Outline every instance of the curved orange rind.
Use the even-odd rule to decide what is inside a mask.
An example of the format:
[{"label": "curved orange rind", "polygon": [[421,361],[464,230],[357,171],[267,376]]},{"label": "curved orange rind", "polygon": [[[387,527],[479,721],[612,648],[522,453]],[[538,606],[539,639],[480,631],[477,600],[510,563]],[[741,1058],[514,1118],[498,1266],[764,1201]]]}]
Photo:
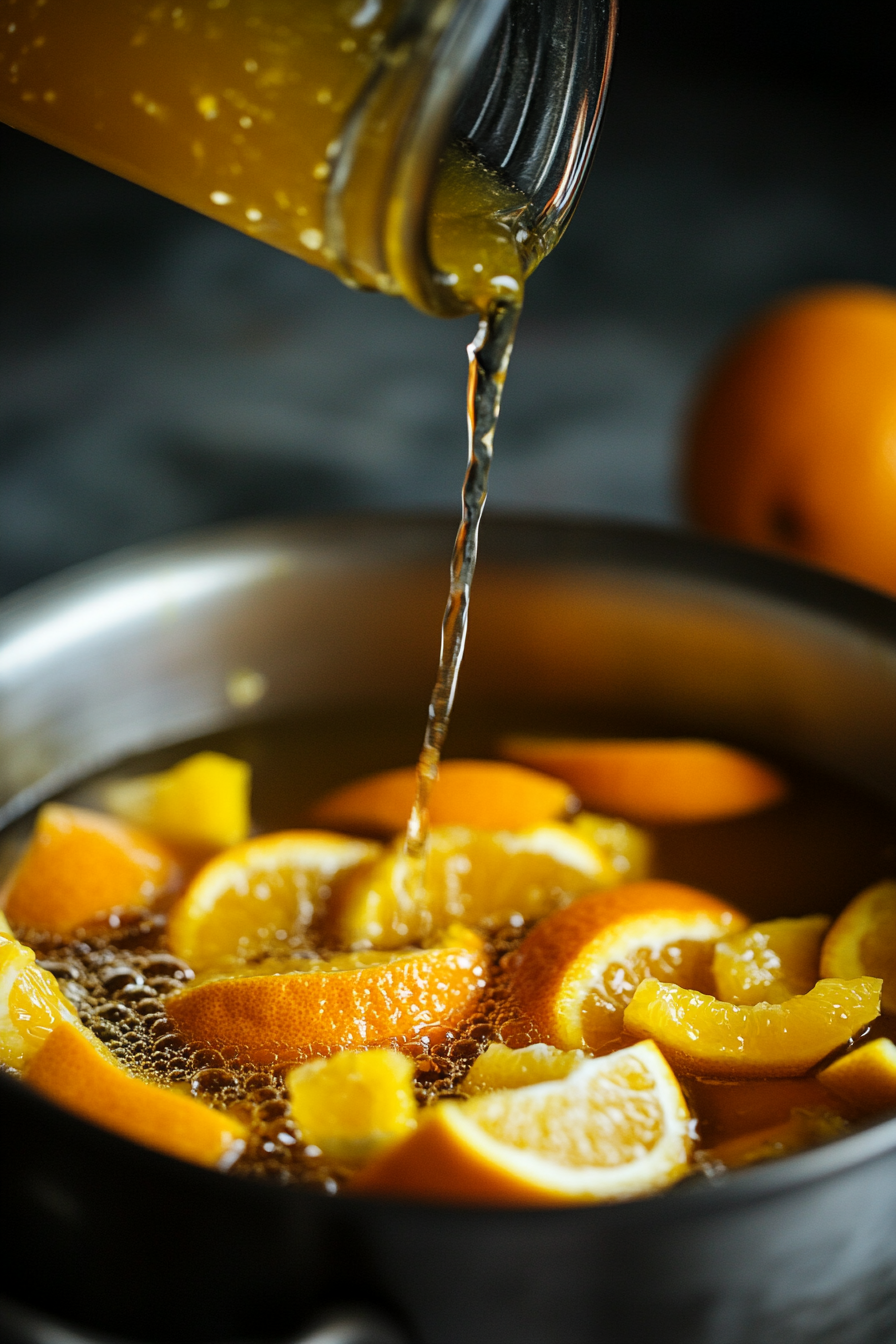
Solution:
[{"label": "curved orange rind", "polygon": [[821,949],[821,974],[826,977],[849,978],[864,975],[879,977],[883,981],[882,998],[883,1011],[896,1015],[896,881],[888,880],[876,884],[860,893],[841,913],[828,932]]}]

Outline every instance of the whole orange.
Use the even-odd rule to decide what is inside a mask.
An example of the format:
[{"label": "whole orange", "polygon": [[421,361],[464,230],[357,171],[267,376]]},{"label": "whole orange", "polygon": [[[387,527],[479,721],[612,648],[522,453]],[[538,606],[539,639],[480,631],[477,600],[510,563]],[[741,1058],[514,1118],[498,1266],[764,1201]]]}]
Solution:
[{"label": "whole orange", "polygon": [[722,357],[697,397],[685,437],[684,497],[692,521],[712,533],[790,554],[896,594],[896,293],[877,288],[836,286],[798,294],[771,308],[746,328]]}]

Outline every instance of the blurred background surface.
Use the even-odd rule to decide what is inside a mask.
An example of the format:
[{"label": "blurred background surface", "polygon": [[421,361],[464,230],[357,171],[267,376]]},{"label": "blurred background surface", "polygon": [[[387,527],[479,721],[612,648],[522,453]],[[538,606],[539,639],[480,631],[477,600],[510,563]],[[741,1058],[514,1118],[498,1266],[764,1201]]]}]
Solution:
[{"label": "blurred background surface", "polygon": [[[352,508],[456,508],[465,454],[465,346],[473,325],[425,318],[399,301],[344,291],[332,277],[11,130],[0,126],[0,350],[0,591],[108,550],[194,526],[234,518]],[[669,522],[679,519],[675,465],[679,422],[696,378],[725,334],[767,300],[796,287],[834,280],[896,284],[896,188],[893,93],[885,0],[858,0],[847,10],[829,0],[754,0],[748,7],[709,0],[623,0],[618,59],[596,166],[569,234],[532,280],[500,424],[490,507],[596,513]]]}]

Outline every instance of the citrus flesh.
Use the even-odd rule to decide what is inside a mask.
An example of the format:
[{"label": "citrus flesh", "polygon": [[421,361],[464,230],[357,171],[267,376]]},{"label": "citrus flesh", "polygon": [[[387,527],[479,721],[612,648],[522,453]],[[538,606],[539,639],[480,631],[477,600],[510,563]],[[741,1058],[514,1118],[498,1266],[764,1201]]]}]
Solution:
[{"label": "citrus flesh", "polygon": [[249,800],[252,770],[247,763],[216,752],[206,751],[191,756],[165,772],[111,782],[105,789],[105,802],[112,812],[127,821],[143,827],[164,839],[189,846],[218,849],[238,844],[247,838],[250,824]]},{"label": "citrus flesh", "polygon": [[529,1028],[538,1039],[565,1050],[578,1049],[603,1050],[618,1040],[623,1030],[623,1014],[639,983],[648,976],[684,985],[705,987],[714,944],[725,935],[746,925],[746,918],[739,911],[712,896],[677,883],[650,881],[623,886],[615,891],[584,896],[566,908],[547,916],[529,933],[509,960],[508,990],[521,1026]]},{"label": "citrus flesh", "polygon": [[508,923],[521,925],[589,890],[619,885],[626,873],[614,865],[612,852],[565,823],[545,823],[521,830],[489,832],[462,827],[433,827],[423,863],[405,853],[402,838],[369,868],[360,868],[340,884],[329,907],[326,924],[327,937],[337,946],[391,948],[422,941],[455,920],[492,930]]},{"label": "citrus flesh", "polygon": [[809,991],[819,978],[821,944],[831,923],[827,916],[808,916],[796,919],[784,918],[759,923],[720,941],[716,946],[712,967],[717,997],[733,1004],[779,1003]]},{"label": "citrus flesh", "polygon": [[474,1062],[459,1087],[460,1094],[470,1097],[483,1092],[511,1089],[565,1078],[588,1057],[580,1050],[565,1051],[540,1043],[513,1050],[501,1043],[492,1043]]},{"label": "citrus flesh", "polygon": [[58,803],[48,803],[40,809],[29,846],[0,893],[7,917],[15,925],[66,935],[110,915],[146,909],[158,897],[174,889],[180,872],[168,847],[149,834],[102,813]]},{"label": "citrus flesh", "polygon": [[271,833],[222,852],[203,867],[171,911],[167,931],[172,951],[196,970],[279,952],[288,953],[291,940],[300,942],[322,904],[328,899],[333,884],[356,866],[371,862],[380,852],[379,844],[320,831],[298,831]]},{"label": "citrus flesh", "polygon": [[261,1063],[300,1061],[314,1055],[415,1040],[425,1034],[454,1027],[467,1014],[486,988],[488,969],[483,949],[449,945],[425,950],[405,951],[386,956],[364,953],[301,963],[301,968],[266,974],[271,964],[245,968],[241,975],[209,980],[167,999],[166,1010],[175,1027],[190,1041],[235,1049],[241,1059]]},{"label": "citrus flesh", "polygon": [[881,1037],[855,1049],[834,1062],[818,1074],[819,1083],[865,1112],[896,1108],[896,1045],[889,1038]]},{"label": "citrus flesh", "polygon": [[750,813],[779,802],[788,793],[784,777],[754,757],[719,743],[698,740],[550,739],[507,737],[501,743],[502,754],[514,760],[554,774],[567,781],[586,806],[648,824],[691,823],[729,818]]},{"label": "citrus flesh", "polygon": [[642,980],[625,1012],[625,1030],[637,1038],[652,1038],[679,1073],[708,1077],[770,1078],[802,1075],[879,1015],[881,981],[870,976],[850,980],[822,979],[807,993],[778,1004],[732,1005],[692,990],[654,980]]},{"label": "citrus flesh", "polygon": [[[438,777],[431,792],[428,811],[432,826],[467,826],[485,830],[514,830],[565,817],[579,804],[570,790],[561,780],[507,762],[480,760],[450,760],[441,762]],[[310,815],[316,824],[343,830],[392,836],[406,827],[416,793],[416,770],[412,767],[388,770],[350,783],[335,790],[316,803]]]},{"label": "citrus flesh", "polygon": [[20,1070],[43,1045],[56,1026],[64,1021],[79,1027],[79,1016],[60,990],[54,977],[37,965],[34,950],[0,931],[0,1062],[12,1069]]},{"label": "citrus flesh", "polygon": [[352,1162],[368,1160],[379,1151],[407,1137],[417,1127],[417,1109],[413,1087],[414,1062],[395,1050],[372,1049],[365,1051],[343,1051],[328,1058],[313,1060],[290,1071],[286,1077],[292,1116],[305,1144],[316,1146],[326,1155],[338,1160]]},{"label": "citrus flesh", "polygon": [[887,1013],[896,1014],[896,881],[884,881],[865,890],[847,906],[833,924],[824,941],[821,952],[821,974],[828,977],[849,978],[864,975],[879,977],[883,981],[882,1008]]},{"label": "citrus flesh", "polygon": [[59,1024],[24,1069],[24,1081],[60,1106],[117,1134],[187,1161],[207,1166],[226,1165],[241,1152],[248,1133],[241,1122],[188,1097],[144,1081],[126,1072],[101,1042],[67,1022]]},{"label": "citrus flesh", "polygon": [[522,1205],[607,1201],[647,1194],[673,1183],[687,1173],[691,1147],[689,1114],[676,1079],[652,1043],[644,1043],[605,1057],[584,1061],[564,1079],[478,1095],[466,1102],[441,1101],[424,1113],[415,1134],[369,1165],[351,1185],[353,1190],[463,1203]]}]

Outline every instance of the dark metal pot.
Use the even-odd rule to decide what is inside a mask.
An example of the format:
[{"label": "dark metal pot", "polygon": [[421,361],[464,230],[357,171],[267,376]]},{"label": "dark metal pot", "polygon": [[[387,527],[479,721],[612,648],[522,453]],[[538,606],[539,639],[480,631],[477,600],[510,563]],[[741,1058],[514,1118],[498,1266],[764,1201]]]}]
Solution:
[{"label": "dark metal pot", "polygon": [[[824,1148],[714,1181],[690,1181],[664,1195],[620,1206],[524,1211],[473,1210],[329,1197],[193,1168],[84,1124],[8,1078],[0,1078],[0,1186],[5,1247],[0,1264],[0,1293],[86,1329],[162,1343],[296,1336],[320,1309],[374,1306],[418,1344],[888,1344],[896,1337],[896,1119],[880,1122]],[[232,529],[129,553],[60,577],[12,599],[0,611],[0,793],[11,817],[65,783],[133,752],[233,723],[241,714],[424,698],[432,676],[452,525],[447,521],[353,519]],[[644,714],[674,730],[711,734],[830,768],[879,794],[896,795],[896,602],[837,579],[713,542],[633,526],[492,519],[485,533],[463,692]],[[251,710],[234,708],[226,691],[235,670],[250,668],[267,677],[268,695]]]}]

